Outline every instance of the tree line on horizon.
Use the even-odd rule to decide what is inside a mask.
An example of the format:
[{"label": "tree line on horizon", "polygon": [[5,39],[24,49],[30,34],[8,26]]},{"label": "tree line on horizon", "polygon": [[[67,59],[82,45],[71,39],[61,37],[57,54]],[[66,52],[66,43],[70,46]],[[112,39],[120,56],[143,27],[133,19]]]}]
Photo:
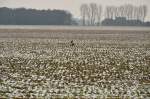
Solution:
[{"label": "tree line on horizon", "polygon": [[[143,5],[139,6],[135,6],[131,5],[130,4],[117,7],[113,6],[107,6],[105,10],[103,10],[102,6],[94,3],[90,3],[92,4],[82,4],[80,8],[81,15],[81,19],[75,19],[71,13],[67,11],[63,10],[39,10],[35,9],[17,8],[13,8],[15,9],[4,7],[0,8],[0,25],[73,25],[92,26],[101,26],[99,25],[106,26],[150,26],[150,22],[146,22],[145,19],[147,12],[148,11],[147,6]],[[103,15],[103,12],[105,16],[101,16]]]},{"label": "tree line on horizon", "polygon": [[[89,4],[83,4],[80,6],[80,10],[82,23],[83,26],[91,26],[108,25],[142,25],[147,26],[145,25],[150,25],[150,23],[149,22],[145,22],[145,20],[148,10],[146,5],[135,6],[130,4],[127,4],[119,6],[115,7],[117,6],[105,6],[107,7],[103,10],[102,6],[95,3],[91,3]],[[102,17],[104,17],[103,21],[102,18]],[[105,14],[104,15],[104,16],[101,15]]]},{"label": "tree line on horizon", "polygon": [[71,25],[72,21],[72,15],[71,13],[64,10],[40,10],[32,9],[20,8],[16,8],[12,9],[12,8],[3,7],[1,8],[0,9],[0,24],[3,25]]}]

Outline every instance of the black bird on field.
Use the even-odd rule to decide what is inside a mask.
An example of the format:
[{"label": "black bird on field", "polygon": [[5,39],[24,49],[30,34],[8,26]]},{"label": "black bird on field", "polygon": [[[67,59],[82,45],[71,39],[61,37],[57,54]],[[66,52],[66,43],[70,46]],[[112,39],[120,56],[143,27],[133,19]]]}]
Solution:
[{"label": "black bird on field", "polygon": [[71,46],[74,46],[75,44],[73,41],[72,39],[70,43],[71,43]]}]

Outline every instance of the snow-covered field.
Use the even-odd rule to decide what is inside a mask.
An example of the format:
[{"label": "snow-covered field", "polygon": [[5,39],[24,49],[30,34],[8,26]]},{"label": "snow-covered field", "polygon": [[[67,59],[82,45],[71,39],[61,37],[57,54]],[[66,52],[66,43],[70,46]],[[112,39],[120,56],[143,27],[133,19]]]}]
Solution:
[{"label": "snow-covered field", "polygon": [[[138,33],[132,32],[127,33],[120,30],[111,32],[112,31],[100,31],[95,32],[89,31],[76,31],[76,33],[73,33],[57,31],[57,33],[50,31],[51,32],[45,31],[41,33],[34,32],[22,33],[14,33],[14,31],[7,33],[8,31],[4,33],[0,29],[0,93],[0,97],[13,98],[11,97],[42,98],[90,98],[88,99],[94,98],[103,99],[107,98],[112,99],[150,99],[150,31],[138,31]],[[73,41],[74,45],[70,42]]]}]

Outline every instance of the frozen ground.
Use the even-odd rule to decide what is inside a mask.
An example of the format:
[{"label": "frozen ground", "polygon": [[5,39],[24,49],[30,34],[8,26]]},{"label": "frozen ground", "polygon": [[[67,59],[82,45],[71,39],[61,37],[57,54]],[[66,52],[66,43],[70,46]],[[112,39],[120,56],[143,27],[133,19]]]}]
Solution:
[{"label": "frozen ground", "polygon": [[[135,31],[126,29],[126,30],[72,30],[62,30],[40,29],[0,29],[0,97],[5,97],[9,98],[14,97],[47,98],[55,98],[57,97],[62,98],[66,97],[73,98],[71,97],[82,98],[93,98],[104,99],[109,97],[114,99],[119,98],[123,99],[124,98],[139,99],[137,98],[145,99],[150,99],[150,31],[146,30],[141,30]],[[73,39],[74,46],[72,46],[71,42]]]}]

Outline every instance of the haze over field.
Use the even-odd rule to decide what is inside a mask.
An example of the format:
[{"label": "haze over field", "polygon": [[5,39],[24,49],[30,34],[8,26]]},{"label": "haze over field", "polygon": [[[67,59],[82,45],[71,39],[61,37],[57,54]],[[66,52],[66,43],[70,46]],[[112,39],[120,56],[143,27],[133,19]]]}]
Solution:
[{"label": "haze over field", "polygon": [[[105,7],[107,5],[113,5],[117,6],[127,4],[131,4],[139,6],[140,5],[147,5],[149,11],[150,7],[149,9],[150,0],[104,0],[106,1],[102,0],[0,0],[0,7],[7,7],[14,8],[23,7],[28,8],[45,9],[62,9],[70,11],[75,17],[80,17],[80,13],[79,9],[81,4],[85,3],[89,3],[94,2],[98,4],[100,4]],[[148,14],[146,20],[150,20],[150,13],[148,10]]]}]

